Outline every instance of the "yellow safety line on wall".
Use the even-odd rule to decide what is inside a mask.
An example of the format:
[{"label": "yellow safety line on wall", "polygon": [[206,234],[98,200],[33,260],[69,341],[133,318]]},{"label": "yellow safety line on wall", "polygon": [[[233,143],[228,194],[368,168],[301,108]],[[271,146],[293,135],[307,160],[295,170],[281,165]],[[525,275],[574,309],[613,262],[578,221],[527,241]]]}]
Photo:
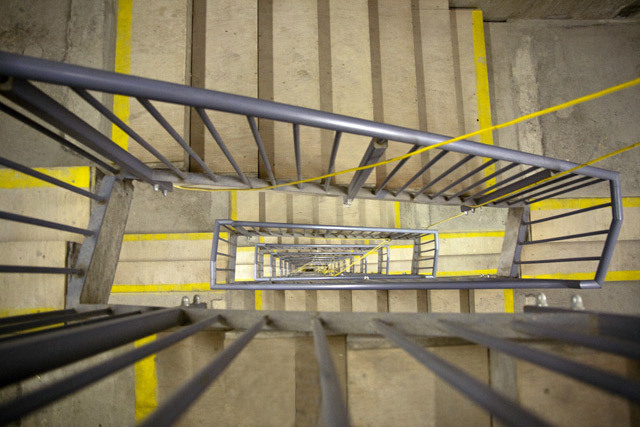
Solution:
[{"label": "yellow safety line on wall", "polygon": [[[472,27],[476,84],[476,97],[477,105],[478,125],[479,129],[491,127],[491,110],[487,64],[485,40],[484,29],[483,14],[481,10],[474,10],[472,13]],[[480,142],[484,144],[493,145],[493,135],[490,131],[479,135]],[[495,164],[484,169],[484,177],[489,176],[495,172]],[[486,182],[487,187],[494,185],[496,181],[494,177]]]},{"label": "yellow safety line on wall", "polygon": [[[56,178],[66,183],[82,188],[90,188],[90,167],[83,166],[77,167],[32,168],[35,170],[51,177]],[[0,189],[20,189],[46,187],[58,187],[52,184],[11,169],[0,169]]]},{"label": "yellow safety line on wall", "polygon": [[[130,74],[131,56],[131,33],[132,11],[132,4],[133,0],[118,0],[117,29],[115,59],[115,72],[126,74]],[[115,115],[128,125],[129,122],[130,108],[129,97],[120,95],[114,95],[113,104],[113,111]],[[126,150],[128,149],[128,135],[116,125],[112,123],[112,139],[117,145]]]},{"label": "yellow safety line on wall", "polygon": [[[135,363],[134,367],[135,377],[135,413],[136,421],[140,421],[157,407],[157,381],[155,359],[155,354]],[[133,0],[118,0],[117,29],[116,37],[115,72],[126,74],[130,74],[131,56],[131,40],[132,6]],[[129,97],[114,94],[113,105],[113,113],[125,123],[129,123],[130,110]],[[117,126],[112,123],[112,139],[117,145],[126,150],[128,149],[128,135]],[[135,346],[137,347],[155,339],[155,335],[136,341]]]},{"label": "yellow safety line on wall", "polygon": [[291,186],[302,183],[312,182],[339,175],[377,167],[408,158],[439,147],[477,135],[508,127],[530,119],[538,117],[592,100],[640,84],[640,77],[621,84],[596,92],[547,108],[528,114],[519,117],[512,120],[485,128],[443,141],[394,158],[371,164],[347,169],[328,174],[318,176],[301,180],[263,187],[251,188],[224,188],[216,189],[191,187],[180,185],[174,185],[174,187],[185,190],[214,192],[227,191],[259,191],[284,187]]},{"label": "yellow safety line on wall", "polygon": [[[153,354],[135,363],[134,372],[135,370],[135,418],[138,423],[149,414],[154,411],[157,406],[157,382],[156,361],[155,363],[156,354]],[[136,341],[134,346],[137,348],[153,341],[157,338],[155,334]]]}]

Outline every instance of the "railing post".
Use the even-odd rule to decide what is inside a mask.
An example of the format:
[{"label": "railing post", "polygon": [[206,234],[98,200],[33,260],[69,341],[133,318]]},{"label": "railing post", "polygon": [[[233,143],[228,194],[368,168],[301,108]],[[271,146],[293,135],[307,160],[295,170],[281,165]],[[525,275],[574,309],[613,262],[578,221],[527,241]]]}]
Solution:
[{"label": "railing post", "polygon": [[518,269],[519,265],[515,262],[520,260],[521,248],[518,242],[524,240],[526,236],[527,225],[525,224],[528,220],[529,214],[529,207],[523,207],[509,208],[508,210],[505,228],[505,233],[503,241],[502,249],[499,260],[497,274],[500,277],[517,277]]},{"label": "railing post", "polygon": [[72,307],[80,303],[91,304],[104,304],[108,302],[115,274],[130,206],[133,195],[133,186],[131,180],[123,180],[118,177],[106,176],[100,181],[98,194],[106,200],[102,203],[93,203],[89,223],[89,229],[94,231],[94,235],[85,238],[79,251],[76,267],[84,270],[84,274],[71,276],[68,285],[66,299],[66,307]]}]

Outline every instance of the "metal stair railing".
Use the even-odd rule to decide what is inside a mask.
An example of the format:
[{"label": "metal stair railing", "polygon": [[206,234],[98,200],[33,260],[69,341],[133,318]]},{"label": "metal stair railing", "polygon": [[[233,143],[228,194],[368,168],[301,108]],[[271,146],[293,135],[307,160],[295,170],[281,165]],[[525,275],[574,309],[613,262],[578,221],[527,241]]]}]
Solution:
[{"label": "metal stair railing", "polygon": [[[43,374],[156,333],[165,332],[155,340],[144,345],[125,349],[104,360],[79,367],[46,383],[0,403],[0,424],[10,423],[53,403],[204,330],[226,333],[241,330],[246,331],[223,350],[211,356],[211,360],[194,376],[189,379],[144,420],[142,425],[173,425],[261,331],[268,331],[262,339],[280,339],[279,331],[290,337],[291,332],[313,336],[322,396],[319,418],[327,425],[350,425],[349,413],[327,342],[327,335],[348,337],[354,335],[387,339],[414,358],[427,369],[507,425],[549,425],[550,420],[528,410],[526,398],[520,402],[484,381],[477,379],[433,351],[433,346],[471,343],[499,351],[626,399],[632,404],[640,403],[640,384],[636,379],[577,361],[540,347],[540,338],[556,343],[577,345],[635,360],[640,360],[640,317],[540,307],[526,307],[523,314],[472,314],[295,312],[222,310],[209,310],[201,303],[189,306],[187,298],[182,307],[163,308],[113,305],[80,305],[74,309],[34,314],[0,319],[0,355],[4,368],[0,373],[0,387],[16,385],[34,375]],[[429,339],[429,347],[419,344],[414,338]]]},{"label": "metal stair railing", "polygon": [[[342,135],[351,134],[372,138],[359,165],[371,165],[383,156],[390,144],[407,145],[408,153],[449,140],[447,136],[274,102],[39,59],[0,51],[0,95],[75,140],[79,145],[61,137],[8,105],[0,103],[1,110],[86,157],[106,173],[146,182],[163,191],[171,191],[174,184],[211,188],[263,188],[292,181],[277,180],[255,118],[286,123],[292,126],[292,156],[295,160],[297,177],[302,177],[300,154],[306,148],[300,139],[301,127],[324,129],[335,132],[327,173],[334,171]],[[343,197],[347,203],[356,198],[455,205],[468,212],[478,206],[517,208],[592,186],[603,186],[611,202],[602,204],[601,208],[610,208],[611,222],[607,228],[551,238],[540,241],[526,241],[536,223],[522,218],[511,274],[504,275],[510,284],[519,275],[518,266],[534,263],[572,263],[597,262],[593,280],[563,282],[561,286],[600,287],[604,282],[622,223],[622,203],[619,173],[586,165],[575,170],[579,165],[566,161],[461,139],[436,148],[433,156],[412,178],[397,189],[388,189],[391,179],[407,164],[406,159],[399,162],[380,184],[372,187],[365,185],[372,168],[357,171],[347,186],[331,184],[330,176],[322,182],[310,182],[279,189],[287,192]],[[183,172],[171,163],[148,142],[90,95],[88,90],[135,98],[193,160],[203,169],[204,173]],[[162,102],[193,108],[236,172],[235,176],[215,174],[151,103]],[[170,170],[153,169],[125,150],[32,84],[32,82],[66,86],[158,159]],[[231,154],[206,112],[217,111],[246,117],[269,180],[248,176]],[[607,234],[599,254],[553,259],[521,260],[522,246],[547,242],[586,238]],[[411,183],[433,170],[451,152],[462,154],[462,158],[416,191],[409,189]],[[483,162],[469,171],[464,166],[473,160]],[[533,286],[550,286],[549,282],[528,282]],[[554,178],[554,174],[570,170],[568,174]],[[588,212],[579,209],[569,215]],[[529,187],[548,177],[546,182]]]},{"label": "metal stair railing", "polygon": [[[435,278],[437,271],[438,247],[438,232],[431,230],[300,224],[226,220],[215,220],[210,263],[210,289],[311,289],[347,289],[351,286],[368,290],[357,283],[384,283],[388,286],[395,286],[396,280],[422,280]],[[411,253],[410,266],[411,274],[395,275],[390,272],[390,245],[395,242],[411,243]],[[240,247],[253,247],[253,281],[236,281],[238,251]],[[259,243],[258,238],[278,238],[282,243]],[[310,273],[301,273],[298,268],[305,267],[309,263],[314,263]],[[341,240],[341,243],[313,243],[318,240]],[[314,267],[333,268],[333,272],[321,272]],[[307,244],[296,241],[304,238],[313,242]],[[377,258],[369,264],[368,257]],[[268,267],[270,274],[265,274]]]}]

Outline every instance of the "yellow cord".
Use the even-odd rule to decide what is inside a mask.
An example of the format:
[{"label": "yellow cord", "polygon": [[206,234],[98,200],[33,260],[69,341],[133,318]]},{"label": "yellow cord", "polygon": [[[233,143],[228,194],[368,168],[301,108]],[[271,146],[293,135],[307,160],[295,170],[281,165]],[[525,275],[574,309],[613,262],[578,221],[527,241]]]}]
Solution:
[{"label": "yellow cord", "polygon": [[538,117],[582,103],[631,87],[640,84],[640,77],[627,82],[584,96],[544,109],[528,114],[519,117],[510,121],[488,127],[437,143],[400,156],[372,164],[343,170],[332,173],[296,181],[256,188],[232,188],[212,189],[206,188],[188,187],[180,185],[174,185],[175,188],[186,190],[215,192],[222,191],[260,191],[290,186],[315,181],[361,170],[373,168],[408,158],[439,147],[477,135],[487,132],[500,129],[534,118]]},{"label": "yellow cord", "polygon": [[365,254],[361,256],[354,257],[354,259],[351,263],[346,265],[343,269],[334,274],[331,275],[335,277],[339,275],[361,260],[367,257],[379,249],[383,246],[391,241],[391,239],[384,239],[386,240],[382,242],[375,247],[373,248]]},{"label": "yellow cord", "polygon": [[[514,194],[565,175],[577,170],[583,167],[592,165],[615,155],[617,155],[635,148],[640,147],[640,141],[617,150],[613,151],[595,159],[565,171],[556,174],[547,178],[542,179],[536,182],[519,189],[513,191],[490,200],[478,205],[473,205],[468,207],[473,209],[480,208],[496,200],[507,197]],[[430,228],[434,226],[448,221],[464,215],[467,213],[462,211],[461,213],[429,225],[427,228]]]}]

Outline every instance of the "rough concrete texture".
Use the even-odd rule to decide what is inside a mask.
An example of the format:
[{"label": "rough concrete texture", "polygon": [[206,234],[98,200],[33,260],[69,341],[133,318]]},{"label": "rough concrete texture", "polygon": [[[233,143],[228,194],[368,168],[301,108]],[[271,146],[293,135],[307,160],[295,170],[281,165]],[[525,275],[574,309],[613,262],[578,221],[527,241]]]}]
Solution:
[{"label": "rough concrete texture", "polygon": [[450,8],[475,8],[482,10],[485,21],[502,21],[514,19],[606,19],[637,15],[637,2],[630,0],[561,0],[535,0],[449,0]]},{"label": "rough concrete texture", "polygon": [[144,183],[136,182],[134,194],[126,229],[126,233],[213,232],[213,223],[215,219],[228,218],[229,206],[229,192],[212,192],[190,191],[175,189],[164,197],[161,192],[155,192],[152,187]]},{"label": "rough concrete texture", "polygon": [[[65,0],[52,0],[44,7],[40,1],[11,1],[3,2],[4,13],[0,17],[0,46],[2,50],[40,58],[103,69],[112,70],[114,61],[116,0],[97,1]],[[45,136],[3,113],[0,117],[0,126],[3,136],[3,143],[0,147],[0,155],[33,166],[54,166],[87,165],[87,160],[76,155]],[[51,86],[46,86],[45,92],[106,135],[110,135],[111,125],[93,109],[87,107],[85,102],[68,90]],[[98,97],[106,106],[111,107],[111,96],[102,95]]]},{"label": "rough concrete texture", "polygon": [[[494,123],[500,123],[524,114],[554,105],[637,78],[640,67],[640,56],[637,47],[640,42],[640,21],[519,21],[503,23],[486,23],[485,29],[491,80],[493,117]],[[497,132],[496,141],[501,146],[529,151],[581,163],[636,142],[640,132],[639,87],[634,87],[620,92]],[[595,166],[620,171],[623,195],[637,196],[640,187],[640,176],[636,166],[640,160],[640,151],[635,150],[603,161]],[[590,197],[607,195],[607,186],[599,185],[574,194]]]}]

